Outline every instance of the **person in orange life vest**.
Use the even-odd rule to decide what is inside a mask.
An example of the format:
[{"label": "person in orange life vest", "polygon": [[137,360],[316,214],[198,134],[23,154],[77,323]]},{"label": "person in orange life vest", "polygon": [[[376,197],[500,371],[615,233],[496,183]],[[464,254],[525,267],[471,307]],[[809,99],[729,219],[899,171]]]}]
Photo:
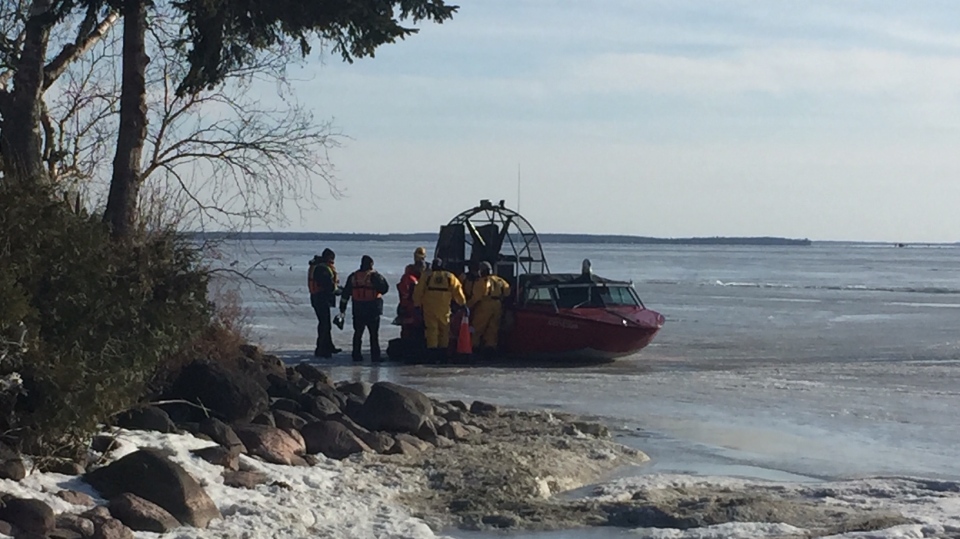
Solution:
[{"label": "person in orange life vest", "polygon": [[361,347],[364,330],[369,332],[371,355],[371,360],[375,362],[381,361],[381,353],[379,343],[379,334],[380,319],[383,312],[383,302],[382,297],[389,289],[389,285],[384,277],[373,269],[374,261],[370,256],[364,255],[361,260],[360,268],[349,276],[345,282],[340,301],[340,313],[344,315],[349,301],[353,301],[353,322],[354,332],[352,346],[352,357],[354,361],[362,361]]},{"label": "person in orange life vest", "polygon": [[492,266],[487,262],[481,262],[480,267],[480,278],[475,282],[473,290],[467,303],[467,307],[471,309],[474,332],[473,346],[475,350],[482,348],[489,352],[495,351],[498,345],[499,332],[502,315],[502,301],[509,296],[510,286],[503,278],[492,274]]},{"label": "person in orange life vest", "polygon": [[434,259],[429,273],[419,280],[414,290],[413,302],[415,306],[421,307],[424,319],[426,344],[431,353],[439,360],[445,355],[450,339],[450,310],[451,302],[461,306],[466,302],[461,284],[455,275],[443,269],[443,263],[441,259]]},{"label": "person in orange life vest", "polygon": [[329,358],[335,353],[340,353],[340,349],[334,346],[331,335],[332,327],[332,319],[330,309],[336,305],[336,296],[340,293],[338,275],[334,264],[335,260],[335,253],[327,247],[319,257],[315,257],[309,262],[308,277],[308,287],[310,294],[310,301],[318,320],[318,334],[314,356]]},{"label": "person in orange life vest", "polygon": [[417,283],[426,268],[424,261],[418,263],[407,265],[403,276],[396,286],[399,294],[398,317],[401,327],[401,339],[419,340],[423,339],[423,320],[418,308],[413,304],[413,293]]}]

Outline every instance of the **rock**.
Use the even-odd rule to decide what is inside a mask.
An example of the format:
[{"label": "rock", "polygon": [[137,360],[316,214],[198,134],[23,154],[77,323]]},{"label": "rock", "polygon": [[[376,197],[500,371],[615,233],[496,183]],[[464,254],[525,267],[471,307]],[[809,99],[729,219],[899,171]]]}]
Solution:
[{"label": "rock", "polygon": [[481,523],[498,528],[509,528],[517,526],[519,523],[519,519],[515,515],[503,514],[492,514],[490,515],[486,515],[481,518]]},{"label": "rock", "polygon": [[57,528],[50,532],[46,537],[48,539],[84,539],[84,536],[76,531]]},{"label": "rock", "polygon": [[421,439],[433,443],[438,434],[437,429],[431,418],[424,421],[419,430],[414,434]]},{"label": "rock", "polygon": [[322,419],[318,417],[306,412],[299,412],[297,415],[303,419],[308,423],[316,422]]},{"label": "rock", "polygon": [[277,464],[293,465],[304,462],[298,457],[306,451],[305,445],[286,432],[277,428],[264,425],[249,424],[235,427],[235,431],[248,450],[249,454],[258,456],[269,462]]},{"label": "rock", "polygon": [[79,516],[95,521],[98,520],[107,519],[111,519],[112,517],[107,507],[102,505],[94,507],[83,513]]},{"label": "rock", "polygon": [[342,459],[356,453],[373,451],[369,446],[348,428],[338,421],[320,421],[322,422],[307,424],[301,431],[306,443],[307,453],[311,454],[322,453],[329,458]]},{"label": "rock", "polygon": [[322,396],[335,403],[338,408],[342,408],[347,402],[347,396],[336,389],[332,386],[321,382],[317,382],[314,387],[310,389],[309,394],[316,396]]},{"label": "rock", "polygon": [[54,495],[70,504],[85,507],[94,507],[96,504],[95,500],[89,495],[82,492],[71,490],[60,490]]},{"label": "rock", "polygon": [[372,432],[360,437],[372,450],[380,454],[390,454],[391,451],[396,442],[394,438],[388,434],[383,432]]},{"label": "rock", "polygon": [[113,518],[103,518],[94,520],[95,530],[94,534],[91,539],[134,539],[133,531],[117,519]]},{"label": "rock", "polygon": [[496,405],[492,404],[481,401],[475,401],[471,404],[469,412],[474,414],[481,415],[495,415],[499,414],[500,408]]},{"label": "rock", "polygon": [[232,427],[215,418],[207,418],[199,423],[200,432],[207,435],[215,442],[228,449],[235,449],[241,453],[246,453],[247,449]]},{"label": "rock", "polygon": [[92,520],[73,514],[63,513],[56,516],[56,528],[70,530],[78,533],[84,537],[91,537],[95,532],[95,526]]},{"label": "rock", "polygon": [[273,415],[271,412],[267,411],[256,416],[251,422],[255,424],[266,425],[274,427],[277,426]]},{"label": "rock", "polygon": [[13,526],[9,523],[0,519],[0,534],[7,536],[13,536]]},{"label": "rock", "polygon": [[110,500],[109,510],[112,516],[134,531],[145,531],[159,533],[164,533],[180,526],[180,522],[168,512],[159,506],[140,497],[129,493],[125,493]]},{"label": "rock", "polygon": [[463,425],[463,427],[466,431],[470,433],[470,434],[477,435],[483,434],[483,429],[477,426],[473,425]]},{"label": "rock", "polygon": [[420,454],[421,452],[417,445],[411,443],[405,439],[395,439],[394,443],[386,453],[387,454],[398,454],[410,456],[414,456]]},{"label": "rock", "polygon": [[378,382],[372,386],[371,392],[358,414],[357,423],[371,431],[381,430],[395,432],[417,433],[433,413],[432,403],[428,397],[419,391],[388,382]]},{"label": "rock", "polygon": [[0,520],[5,521],[24,532],[41,536],[45,535],[54,529],[56,521],[54,512],[47,504],[39,500],[10,497],[5,497],[0,508]]},{"label": "rock", "polygon": [[305,412],[320,418],[327,418],[334,415],[340,414],[341,410],[339,406],[335,401],[323,396],[315,396],[307,394],[302,397],[301,403]]},{"label": "rock", "polygon": [[456,445],[455,441],[442,435],[437,435],[434,440],[429,440],[429,442],[433,444],[439,448],[448,448],[452,447]]},{"label": "rock", "polygon": [[15,451],[4,444],[0,443],[0,479],[8,479],[14,481],[19,481],[26,477],[26,468],[20,455]]},{"label": "rock", "polygon": [[604,425],[599,423],[579,421],[575,421],[568,426],[571,426],[581,433],[593,436],[599,438],[610,438],[611,435],[609,429]]},{"label": "rock", "polygon": [[463,441],[469,439],[472,434],[462,423],[455,421],[450,421],[443,425],[438,429],[440,434],[456,441]]},{"label": "rock", "polygon": [[316,366],[306,362],[302,362],[293,369],[305,379],[313,383],[321,382],[329,386],[332,386],[332,380],[328,374],[317,367]]},{"label": "rock", "polygon": [[302,407],[295,399],[281,398],[273,398],[271,404],[271,410],[276,411],[283,411],[296,414],[302,411]]},{"label": "rock", "polygon": [[191,453],[212,464],[223,467],[229,470],[239,470],[239,450],[235,445],[233,449],[228,449],[219,445],[192,450]]},{"label": "rock", "polygon": [[336,384],[336,389],[349,397],[351,395],[358,397],[362,403],[369,395],[373,386],[366,382],[341,382]]},{"label": "rock", "polygon": [[341,408],[344,414],[356,421],[356,419],[360,417],[365,400],[355,395],[347,395],[347,402]]},{"label": "rock", "polygon": [[267,390],[270,397],[275,398],[286,398],[296,400],[306,391],[298,387],[284,376],[271,374],[266,377],[269,383]]},{"label": "rock", "polygon": [[445,403],[453,408],[458,409],[463,412],[469,412],[469,407],[463,401],[457,400],[450,400]]},{"label": "rock", "polygon": [[221,516],[215,504],[199,484],[180,466],[155,449],[141,449],[110,464],[87,473],[83,478],[101,493],[102,497],[113,498],[125,492],[134,494],[163,508],[182,523],[201,528],[206,527],[210,520]]},{"label": "rock", "polygon": [[163,410],[154,406],[147,406],[147,407],[130,410],[119,415],[116,420],[116,425],[123,428],[130,430],[152,431],[164,433],[173,433],[177,432],[177,428],[167,413]]},{"label": "rock", "polygon": [[92,437],[90,446],[93,451],[103,454],[106,454],[120,446],[115,437],[108,435],[97,435]]},{"label": "rock", "polygon": [[[164,394],[165,399],[180,399],[195,403],[214,411],[228,422],[249,420],[269,408],[269,395],[253,376],[230,370],[216,363],[197,361],[184,367],[171,386]],[[189,411],[180,412],[191,417],[178,417],[179,421],[202,420],[205,416],[201,411],[190,406]]]},{"label": "rock", "polygon": [[269,477],[265,473],[257,471],[228,471],[223,473],[224,481],[224,485],[236,488],[254,489],[257,485],[264,484],[269,481]]},{"label": "rock", "polygon": [[72,476],[81,475],[86,471],[83,465],[68,459],[62,459],[54,458],[43,462],[37,468],[42,472],[49,472]]},{"label": "rock", "polygon": [[274,410],[273,414],[276,426],[284,430],[298,430],[308,423],[305,419],[294,413],[280,410]]},{"label": "rock", "polygon": [[409,434],[403,433],[399,433],[394,435],[397,445],[402,442],[412,446],[419,451],[426,451],[434,448],[434,446],[428,442]]}]

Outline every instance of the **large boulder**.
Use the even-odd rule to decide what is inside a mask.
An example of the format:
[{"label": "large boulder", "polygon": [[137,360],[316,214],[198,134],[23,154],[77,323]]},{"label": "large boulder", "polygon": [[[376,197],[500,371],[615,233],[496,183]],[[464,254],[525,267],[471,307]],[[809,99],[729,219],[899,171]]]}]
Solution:
[{"label": "large boulder", "polygon": [[213,441],[231,451],[235,450],[240,453],[246,453],[247,449],[232,427],[215,418],[206,418],[199,423],[199,432],[209,437]]},{"label": "large boulder", "polygon": [[0,479],[8,479],[14,481],[21,481],[26,475],[26,468],[20,455],[15,451],[4,444],[0,443]]},{"label": "large boulder", "polygon": [[71,530],[79,534],[83,537],[90,537],[94,535],[95,531],[95,526],[92,520],[80,516],[75,514],[66,513],[62,513],[56,517],[56,527],[59,529]]},{"label": "large boulder", "polygon": [[[247,421],[269,408],[269,396],[255,378],[241,372],[229,370],[217,363],[196,361],[183,368],[169,389],[164,394],[164,399],[180,399],[200,405],[211,410],[219,417],[228,422]],[[205,418],[203,411],[192,407],[182,407],[176,408],[177,421],[200,421]]]},{"label": "large boulder", "polygon": [[424,394],[414,389],[405,387],[389,382],[379,382],[374,384],[369,395],[354,419],[362,426],[372,431],[381,431],[418,433],[423,426],[433,415],[433,406],[431,400]]},{"label": "large boulder", "polygon": [[124,493],[110,500],[109,509],[112,516],[133,530],[160,533],[164,533],[180,526],[180,522],[166,510],[156,504],[130,493]]},{"label": "large boulder", "polygon": [[116,420],[116,425],[123,428],[131,430],[154,431],[164,433],[173,433],[177,432],[177,428],[167,413],[158,407],[154,406],[147,407],[130,410],[119,415]]},{"label": "large boulder", "polygon": [[258,456],[268,462],[287,465],[300,465],[304,464],[301,456],[306,450],[304,443],[282,429],[265,425],[249,424],[235,426],[234,430],[246,447],[249,454]]},{"label": "large boulder", "polygon": [[221,516],[215,504],[196,480],[192,477],[178,464],[172,461],[161,452],[154,449],[141,449],[110,464],[87,473],[83,478],[106,498],[114,498],[126,492],[134,494],[163,508],[176,518],[179,522],[200,528],[206,527],[210,520]]},{"label": "large boulder", "polygon": [[310,394],[304,394],[300,399],[300,403],[303,407],[303,411],[314,416],[321,418],[326,418],[340,413],[341,409],[337,402],[325,396],[317,396]]},{"label": "large boulder", "polygon": [[332,380],[328,374],[317,367],[316,366],[306,362],[302,362],[294,368],[295,371],[308,381],[315,383],[320,382],[326,385],[332,385]]},{"label": "large boulder", "polygon": [[4,495],[0,504],[0,519],[9,523],[24,532],[39,536],[43,536],[54,530],[56,523],[55,514],[47,504],[39,500],[19,498]]},{"label": "large boulder", "polygon": [[371,391],[372,387],[371,383],[359,381],[357,382],[347,381],[336,383],[336,389],[347,396],[353,395],[359,398],[361,402],[367,398]]},{"label": "large boulder", "polygon": [[272,413],[277,427],[284,430],[299,430],[309,422],[307,420],[294,413],[280,410],[274,410]]},{"label": "large boulder", "polygon": [[373,451],[368,445],[342,423],[335,421],[322,421],[315,423],[308,424],[301,429],[301,433],[306,443],[306,449],[309,454],[321,453],[330,458],[342,459],[356,453]]}]

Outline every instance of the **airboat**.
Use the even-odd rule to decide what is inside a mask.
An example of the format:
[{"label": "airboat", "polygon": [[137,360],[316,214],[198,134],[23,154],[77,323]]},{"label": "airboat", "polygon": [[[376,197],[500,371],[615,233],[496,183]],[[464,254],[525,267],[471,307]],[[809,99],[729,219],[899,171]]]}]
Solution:
[{"label": "airboat", "polygon": [[483,199],[478,206],[462,212],[441,228],[434,255],[444,261],[444,268],[458,276],[464,274],[471,262],[489,261],[495,273],[511,284],[511,295],[505,301],[499,353],[510,358],[548,361],[563,360],[609,361],[636,353],[650,343],[665,322],[662,315],[645,307],[632,283],[604,278],[593,273],[589,260],[584,260],[579,273],[551,273],[538,236],[532,225],[519,213],[505,207],[503,200],[496,205]]}]

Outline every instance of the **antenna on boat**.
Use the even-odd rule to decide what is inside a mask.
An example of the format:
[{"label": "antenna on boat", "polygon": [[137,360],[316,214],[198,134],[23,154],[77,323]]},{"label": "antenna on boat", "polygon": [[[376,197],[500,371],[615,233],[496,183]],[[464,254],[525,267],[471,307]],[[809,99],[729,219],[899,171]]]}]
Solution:
[{"label": "antenna on boat", "polygon": [[520,163],[518,161],[517,172],[517,197],[516,210],[519,214],[520,208],[521,186]]}]

